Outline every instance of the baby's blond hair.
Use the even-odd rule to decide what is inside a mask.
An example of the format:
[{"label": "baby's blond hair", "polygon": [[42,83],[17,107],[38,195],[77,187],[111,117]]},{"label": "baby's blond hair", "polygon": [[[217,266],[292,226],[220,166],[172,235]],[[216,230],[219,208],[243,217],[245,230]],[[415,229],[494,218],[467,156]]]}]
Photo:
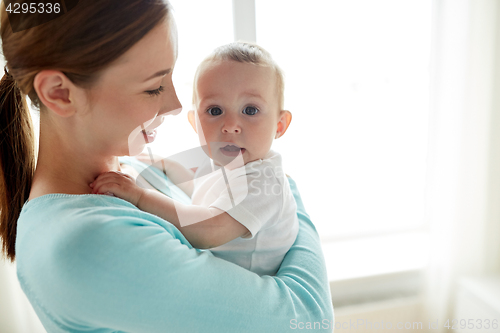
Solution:
[{"label": "baby's blond hair", "polygon": [[200,63],[196,72],[193,87],[193,104],[196,104],[196,84],[202,65],[210,61],[219,60],[229,60],[244,63],[249,63],[261,66],[270,66],[275,72],[278,97],[278,103],[280,110],[284,110],[284,75],[281,69],[272,58],[269,52],[257,45],[252,43],[237,41],[218,47]]}]

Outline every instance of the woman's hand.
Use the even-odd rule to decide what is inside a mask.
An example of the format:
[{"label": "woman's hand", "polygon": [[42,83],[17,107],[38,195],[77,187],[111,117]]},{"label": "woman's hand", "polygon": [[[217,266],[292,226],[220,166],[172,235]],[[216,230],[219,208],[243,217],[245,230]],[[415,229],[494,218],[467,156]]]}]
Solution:
[{"label": "woman's hand", "polygon": [[129,175],[115,171],[110,171],[100,174],[89,186],[93,189],[92,194],[102,194],[111,193],[115,196],[128,201],[136,206],[137,206],[142,195],[144,194],[145,190],[137,185],[135,179]]}]

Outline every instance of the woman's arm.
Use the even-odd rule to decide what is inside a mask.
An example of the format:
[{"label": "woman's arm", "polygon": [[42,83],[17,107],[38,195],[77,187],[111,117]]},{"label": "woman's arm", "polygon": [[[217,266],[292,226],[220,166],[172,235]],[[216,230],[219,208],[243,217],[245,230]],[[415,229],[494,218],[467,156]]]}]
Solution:
[{"label": "woman's arm", "polygon": [[76,233],[74,239],[67,239],[67,246],[59,259],[60,271],[54,274],[57,278],[52,282],[57,292],[54,297],[63,299],[69,305],[61,309],[66,312],[66,318],[83,318],[89,326],[132,332],[284,332],[293,331],[301,324],[332,332],[333,325],[333,312],[325,266],[318,235],[304,208],[295,184],[290,180],[293,193],[297,201],[300,228],[296,241],[286,256],[276,276],[259,276],[236,265],[213,256],[208,252],[193,249],[176,228],[160,219],[148,214],[151,222],[145,221],[146,214],[137,210],[136,217],[129,216],[112,220],[96,229],[87,227]]}]

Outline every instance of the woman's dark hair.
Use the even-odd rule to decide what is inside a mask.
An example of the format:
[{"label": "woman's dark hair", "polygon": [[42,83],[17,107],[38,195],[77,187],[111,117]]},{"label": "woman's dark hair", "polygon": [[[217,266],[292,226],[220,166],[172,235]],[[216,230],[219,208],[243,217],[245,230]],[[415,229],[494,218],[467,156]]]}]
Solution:
[{"label": "woman's dark hair", "polygon": [[102,70],[128,50],[157,25],[169,17],[170,6],[167,0],[80,0],[76,6],[62,15],[45,23],[36,25],[37,14],[26,15],[22,18],[34,22],[23,22],[25,26],[34,26],[14,33],[6,11],[5,0],[1,5],[1,34],[3,54],[6,62],[5,74],[0,82],[0,235],[3,252],[10,261],[15,261],[15,246],[17,221],[23,205],[29,197],[36,161],[35,143],[32,122],[25,98],[27,94],[35,108],[43,109],[33,85],[36,74],[42,70],[49,69],[61,71],[75,84],[85,88],[91,87]]}]

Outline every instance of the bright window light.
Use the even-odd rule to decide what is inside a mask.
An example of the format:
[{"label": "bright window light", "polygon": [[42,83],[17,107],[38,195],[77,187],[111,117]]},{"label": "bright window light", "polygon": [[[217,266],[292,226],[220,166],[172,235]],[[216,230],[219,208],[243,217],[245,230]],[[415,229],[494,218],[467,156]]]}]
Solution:
[{"label": "bright window light", "polygon": [[324,240],[362,233],[366,234],[418,228],[423,222],[424,185],[429,106],[429,68],[431,28],[431,0],[411,0],[340,0],[336,1],[256,0],[257,43],[268,49],[286,74],[285,107],[293,113],[293,120],[287,133],[274,143],[274,148],[284,155],[284,169],[297,181],[306,207]]}]

